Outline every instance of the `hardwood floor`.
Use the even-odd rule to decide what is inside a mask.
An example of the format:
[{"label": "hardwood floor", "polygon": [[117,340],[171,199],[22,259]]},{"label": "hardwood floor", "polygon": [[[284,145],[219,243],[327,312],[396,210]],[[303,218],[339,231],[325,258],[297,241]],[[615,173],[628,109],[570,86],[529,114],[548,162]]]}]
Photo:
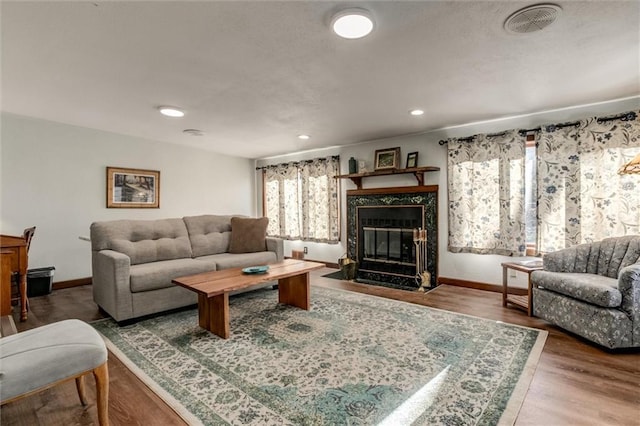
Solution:
[{"label": "hardwood floor", "polygon": [[[414,293],[329,279],[320,276],[335,270],[321,269],[312,273],[312,285],[350,290],[524,326],[546,329],[549,334],[531,385],[515,425],[640,425],[640,351],[609,352],[536,318],[527,317],[525,312],[512,308],[502,308],[501,293],[444,285],[429,293]],[[109,360],[110,387],[109,414],[111,425],[183,425],[182,420],[111,354]],[[32,396],[4,406],[0,412],[0,422],[3,426],[14,425],[38,425],[97,424],[97,410],[93,401],[86,409],[80,405],[73,380],[72,381]],[[28,322],[20,323],[16,317],[17,329],[24,330],[68,318],[90,321],[103,317],[92,300],[91,286],[54,290],[51,295],[31,299]],[[88,400],[95,401],[94,379],[86,377]]]}]

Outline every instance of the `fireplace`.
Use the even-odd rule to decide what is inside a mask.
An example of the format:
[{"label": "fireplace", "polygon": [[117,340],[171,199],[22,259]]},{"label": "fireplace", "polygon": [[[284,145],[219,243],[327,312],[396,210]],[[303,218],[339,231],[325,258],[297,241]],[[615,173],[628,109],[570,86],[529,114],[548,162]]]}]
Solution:
[{"label": "fireplace", "polygon": [[358,227],[357,240],[357,247],[359,270],[363,273],[375,273],[402,276],[413,280],[416,273],[416,252],[413,240],[414,229],[423,228],[424,206],[407,206],[401,205],[399,206],[361,206],[357,208]]},{"label": "fireplace", "polygon": [[[436,286],[437,210],[437,186],[420,186],[403,188],[387,188],[347,191],[348,253],[350,257],[358,261],[357,281],[367,283],[403,289],[417,289],[421,283],[416,277],[420,265],[431,275],[429,282],[422,283],[424,287]],[[414,240],[416,229],[425,229],[427,237],[426,248],[421,250]]]}]

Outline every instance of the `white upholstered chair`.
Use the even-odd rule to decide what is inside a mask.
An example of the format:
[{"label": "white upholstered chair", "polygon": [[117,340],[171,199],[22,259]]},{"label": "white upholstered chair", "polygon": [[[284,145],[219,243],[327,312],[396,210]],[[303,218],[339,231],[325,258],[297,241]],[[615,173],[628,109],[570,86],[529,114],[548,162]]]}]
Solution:
[{"label": "white upholstered chair", "polygon": [[98,418],[100,426],[108,426],[108,387],[107,349],[101,336],[89,325],[79,320],[72,319],[54,323],[5,337],[0,338],[0,406],[34,394],[68,380],[75,379],[81,403],[87,405],[84,389],[84,375],[91,373],[95,376],[96,385]]}]

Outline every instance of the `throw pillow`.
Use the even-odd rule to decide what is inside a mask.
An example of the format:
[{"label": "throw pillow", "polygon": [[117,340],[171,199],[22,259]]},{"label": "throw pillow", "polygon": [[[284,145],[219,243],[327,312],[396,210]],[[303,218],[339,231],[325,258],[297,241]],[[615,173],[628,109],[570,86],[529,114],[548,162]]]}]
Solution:
[{"label": "throw pillow", "polygon": [[269,219],[267,217],[259,218],[247,218],[233,217],[231,220],[231,238],[229,248],[229,253],[241,253],[260,252],[266,250],[266,231]]}]

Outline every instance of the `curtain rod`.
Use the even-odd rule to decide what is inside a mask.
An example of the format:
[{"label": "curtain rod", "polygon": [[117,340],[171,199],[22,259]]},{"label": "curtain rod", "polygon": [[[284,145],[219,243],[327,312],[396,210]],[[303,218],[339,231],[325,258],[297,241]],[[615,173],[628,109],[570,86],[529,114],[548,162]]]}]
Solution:
[{"label": "curtain rod", "polygon": [[[627,112],[615,116],[605,117],[599,117],[595,119],[599,123],[620,119],[623,121],[628,121],[636,119],[636,112]],[[557,128],[561,128],[573,126],[577,126],[581,122],[576,120],[575,122],[570,122],[552,125]],[[537,127],[530,129],[524,129],[519,131],[519,134],[523,136],[531,132],[537,132],[541,130],[541,127]],[[458,138],[458,141],[464,142],[471,141],[474,136],[468,136],[470,137]],[[505,132],[495,133],[486,135],[489,137],[501,136],[507,133],[506,130]],[[439,143],[440,146],[447,144],[448,140],[440,140]]]},{"label": "curtain rod", "polygon": [[296,162],[282,163],[278,164],[259,167],[256,167],[256,170],[263,170],[271,168],[280,167],[278,166],[288,165],[297,166],[303,164],[308,164],[318,160],[322,161],[326,161],[328,159],[337,160],[341,159],[339,155],[335,155],[333,156],[323,157],[310,160],[304,160]]}]

